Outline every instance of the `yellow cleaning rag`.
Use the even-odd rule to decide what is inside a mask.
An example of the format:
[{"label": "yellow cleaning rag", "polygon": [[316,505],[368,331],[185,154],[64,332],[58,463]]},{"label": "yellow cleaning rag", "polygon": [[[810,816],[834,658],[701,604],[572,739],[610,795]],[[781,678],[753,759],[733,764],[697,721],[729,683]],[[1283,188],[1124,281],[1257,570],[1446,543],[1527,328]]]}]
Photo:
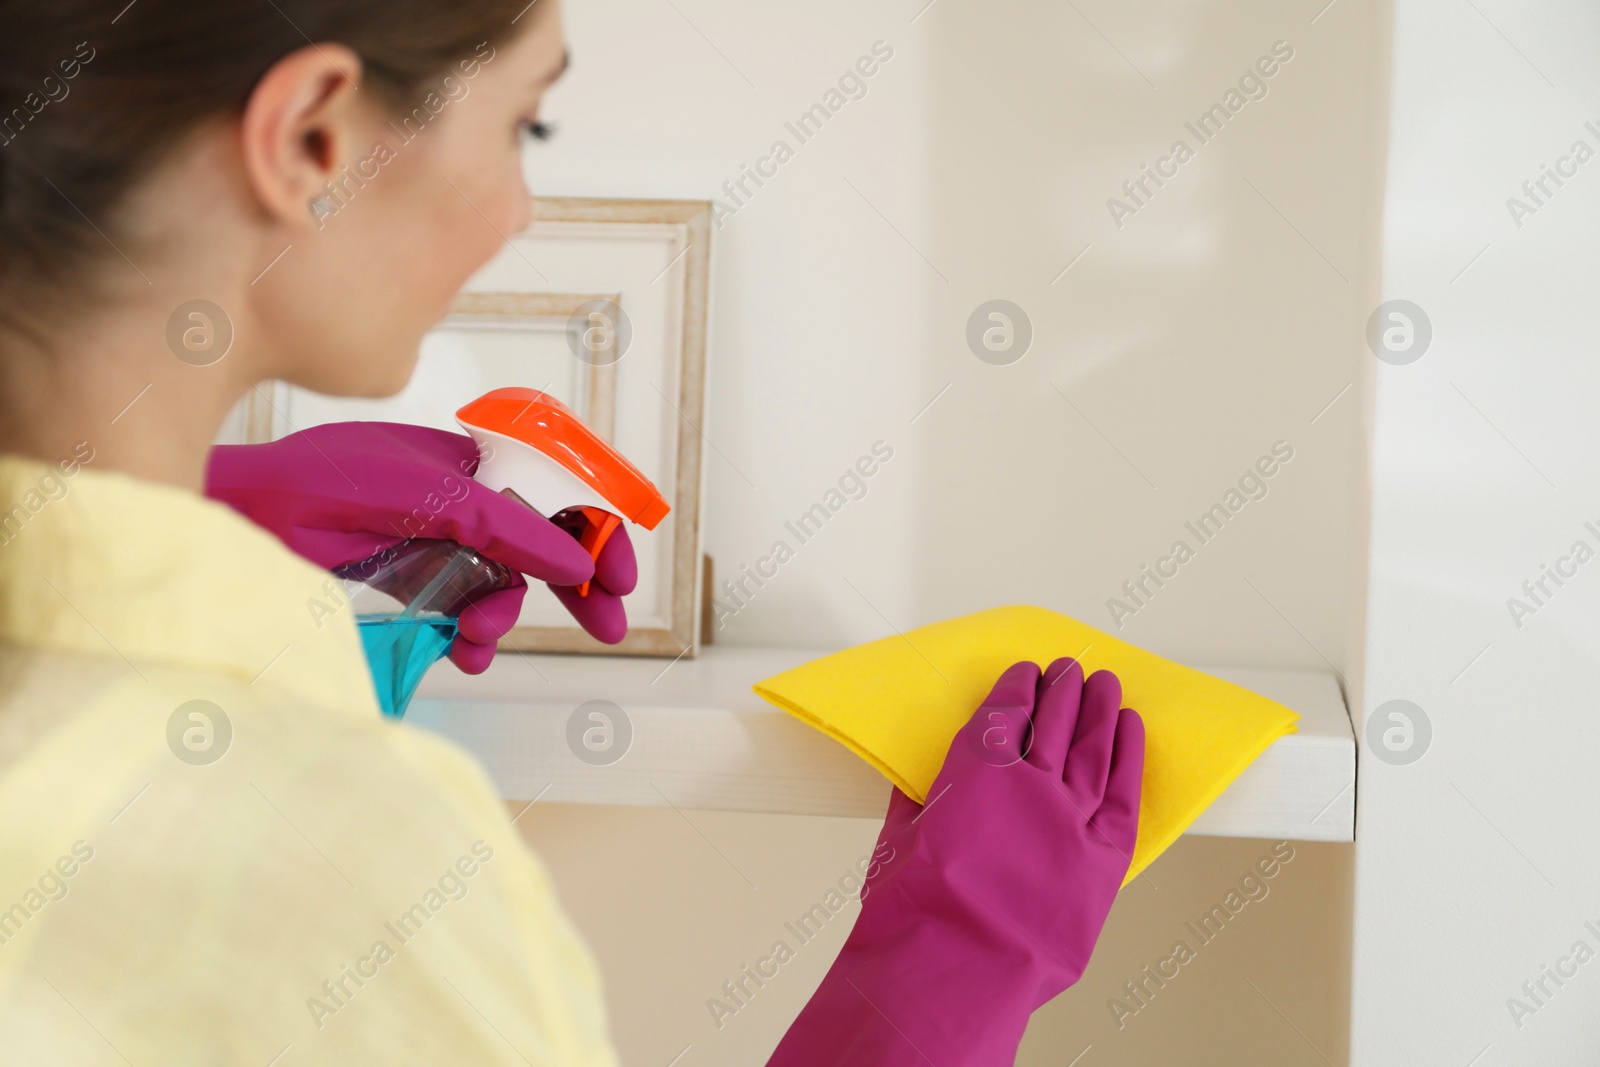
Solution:
[{"label": "yellow cleaning rag", "polygon": [[985,698],[1005,667],[1029,659],[1044,667],[1061,656],[1077,657],[1088,673],[1101,669],[1113,671],[1123,683],[1123,705],[1141,713],[1146,729],[1146,752],[1138,838],[1124,885],[1171,845],[1218,795],[1272,742],[1295,730],[1299,716],[1290,709],[1233,684],[1156,655],[1056,612],[1032,606],[1007,606],[953,619],[828,655],[755,684],[756,694],[844,743],[920,804],[924,802],[954,737]]}]

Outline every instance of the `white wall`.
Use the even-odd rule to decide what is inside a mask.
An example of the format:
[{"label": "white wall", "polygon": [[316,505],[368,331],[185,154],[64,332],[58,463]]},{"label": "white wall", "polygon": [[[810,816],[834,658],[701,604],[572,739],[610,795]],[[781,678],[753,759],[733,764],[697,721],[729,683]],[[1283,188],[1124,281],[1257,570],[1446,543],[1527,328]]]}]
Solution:
[{"label": "white wall", "polygon": [[[727,0],[568,0],[573,69],[548,104],[562,134],[531,157],[541,194],[710,198],[756,159],[878,39],[892,45],[895,58],[716,233],[707,543],[722,575],[754,560],[878,438],[893,444],[896,458],[718,634],[718,641],[838,646],[999,603],[1031,600],[1110,628],[1107,600],[1177,540],[1277,440],[1291,443],[1296,457],[1120,631],[1124,637],[1180,660],[1350,671],[1360,657],[1366,498],[1364,421],[1373,362],[1361,334],[1377,293],[1388,15],[1380,0],[1285,6],[1260,0],[997,2],[742,4]],[[702,814],[710,838],[771,872],[774,885],[756,895],[672,813],[547,810],[524,818],[609,970],[612,1011],[629,1063],[664,1063],[693,1041],[683,1065],[756,1063],[826,967],[812,958],[733,1040],[706,1030],[706,983],[755,949],[791,906],[871,840],[871,826]],[[1187,842],[1157,869],[1163,890],[1134,889],[1119,905],[1093,974],[1037,1020],[1024,1056],[1060,1067],[1092,1041],[1092,1064],[1343,1062],[1350,847],[1320,848],[1262,911],[1260,932],[1207,959],[1207,975],[1153,1005],[1133,1036],[1108,1027],[1106,976],[1135,970],[1259,842]],[[980,363],[963,337],[977,304],[998,296],[1023,306],[1037,333],[1028,356],[1010,367]],[[1203,148],[1184,128],[1281,39],[1295,52],[1254,100]],[[1183,136],[1197,156],[1119,229],[1105,202]],[[643,891],[627,874],[671,877],[670,891]],[[1248,989],[1256,980],[1292,1023]]]},{"label": "white wall", "polygon": [[[1600,801],[1592,691],[1597,669],[1600,565],[1588,564],[1518,628],[1506,602],[1579,539],[1600,550],[1585,521],[1600,518],[1600,426],[1594,416],[1600,369],[1594,357],[1600,263],[1593,238],[1600,229],[1600,162],[1589,162],[1518,229],[1506,201],[1580,139],[1600,149],[1585,120],[1598,120],[1600,13],[1590,4],[1397,0],[1388,200],[1384,221],[1384,295],[1416,301],[1433,320],[1434,346],[1414,365],[1377,367],[1370,634],[1363,716],[1392,698],[1415,701],[1432,720],[1432,747],[1414,764],[1394,767],[1364,748],[1360,774],[1353,1063],[1371,1065],[1592,1063],[1600,1053],[1600,964],[1590,963],[1538,1005],[1519,989],[1584,941],[1599,951],[1600,873],[1589,838]],[[1508,1000],[1515,995],[1537,1011],[1514,1022]]]}]

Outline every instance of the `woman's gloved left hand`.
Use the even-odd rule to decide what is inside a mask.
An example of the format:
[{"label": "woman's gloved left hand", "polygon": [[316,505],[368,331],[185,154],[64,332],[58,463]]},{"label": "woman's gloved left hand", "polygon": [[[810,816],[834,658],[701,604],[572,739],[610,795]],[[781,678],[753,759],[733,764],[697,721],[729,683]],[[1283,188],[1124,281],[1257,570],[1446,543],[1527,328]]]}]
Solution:
[{"label": "woman's gloved left hand", "polygon": [[769,1060],[768,1067],[811,1067],[822,1064],[871,1064],[875,1067],[994,1067],[1013,1063],[1031,1012],[1080,978],[1123,880],[1136,839],[1144,753],[1143,723],[1136,712],[1122,707],[1120,679],[1104,670],[1087,677],[1076,660],[1059,659],[1044,671],[1026,661],[1007,669],[969,722],[958,732],[924,806],[895,789],[867,878],[860,915],[830,971]]},{"label": "woman's gloved left hand", "polygon": [[[211,452],[206,479],[206,496],[231,506],[281,539],[290,549],[319,566],[332,569],[417,538],[449,539],[473,548],[518,573],[515,585],[480,597],[459,617],[460,629],[449,658],[466,673],[479,673],[489,666],[497,641],[515,625],[527,589],[522,574],[544,581],[583,628],[598,640],[615,644],[627,633],[623,599],[637,584],[637,561],[624,529],[617,529],[594,562],[571,535],[530,509],[473,481],[479,454],[471,437],[426,427],[383,422],[345,422],[317,426],[266,444],[217,446]],[[593,579],[587,596],[578,597],[576,586]]]}]

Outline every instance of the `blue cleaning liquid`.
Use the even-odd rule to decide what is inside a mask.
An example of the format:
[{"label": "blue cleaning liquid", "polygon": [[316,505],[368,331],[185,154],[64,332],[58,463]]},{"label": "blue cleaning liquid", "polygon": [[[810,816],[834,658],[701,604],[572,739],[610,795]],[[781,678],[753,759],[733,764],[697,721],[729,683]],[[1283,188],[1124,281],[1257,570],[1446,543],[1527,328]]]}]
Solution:
[{"label": "blue cleaning liquid", "polygon": [[435,614],[420,615],[403,618],[395,614],[361,614],[357,616],[358,627],[383,714],[397,718],[402,717],[418,685],[429,668],[447,652],[458,631],[457,619]]}]

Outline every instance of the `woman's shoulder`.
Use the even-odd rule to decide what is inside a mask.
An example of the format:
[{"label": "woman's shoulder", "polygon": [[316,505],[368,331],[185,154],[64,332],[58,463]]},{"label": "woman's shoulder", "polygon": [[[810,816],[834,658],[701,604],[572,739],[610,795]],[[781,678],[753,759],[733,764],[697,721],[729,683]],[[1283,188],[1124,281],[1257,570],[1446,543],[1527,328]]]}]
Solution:
[{"label": "woman's shoulder", "polygon": [[[262,1040],[292,1032],[325,1044],[333,1031],[351,1036],[402,1032],[423,1012],[435,1036],[489,1052],[497,1038],[436,977],[472,984],[474,1001],[493,997],[507,1017],[525,1019],[525,1038],[573,1047],[604,1047],[598,1023],[578,1034],[572,1019],[603,1020],[594,966],[562,912],[541,864],[524,847],[485,773],[470,756],[444,740],[400,723],[297,702],[265,685],[141,665],[140,673],[82,668],[71,695],[0,770],[0,818],[12,829],[0,837],[0,1020],[22,1020],[33,974],[82,976],[88,959],[104,974],[148,976],[106,994],[145,1020],[176,1004],[172,1033],[211,1013],[223,1021],[206,1040]],[[353,971],[388,990],[369,997],[345,974]],[[0,698],[0,736],[16,708]]]},{"label": "woman's shoulder", "polygon": [[434,838],[470,841],[505,828],[504,810],[480,765],[448,741],[376,715],[328,708],[266,685],[218,674],[141,663],[137,670],[108,659],[0,652],[0,681],[12,681],[0,698],[0,818],[25,830],[0,843],[0,869],[33,853],[51,852],[62,838],[114,837],[129,825],[160,836],[168,848],[214,848],[289,830],[311,842],[320,834],[360,851],[378,840],[405,849]]}]

